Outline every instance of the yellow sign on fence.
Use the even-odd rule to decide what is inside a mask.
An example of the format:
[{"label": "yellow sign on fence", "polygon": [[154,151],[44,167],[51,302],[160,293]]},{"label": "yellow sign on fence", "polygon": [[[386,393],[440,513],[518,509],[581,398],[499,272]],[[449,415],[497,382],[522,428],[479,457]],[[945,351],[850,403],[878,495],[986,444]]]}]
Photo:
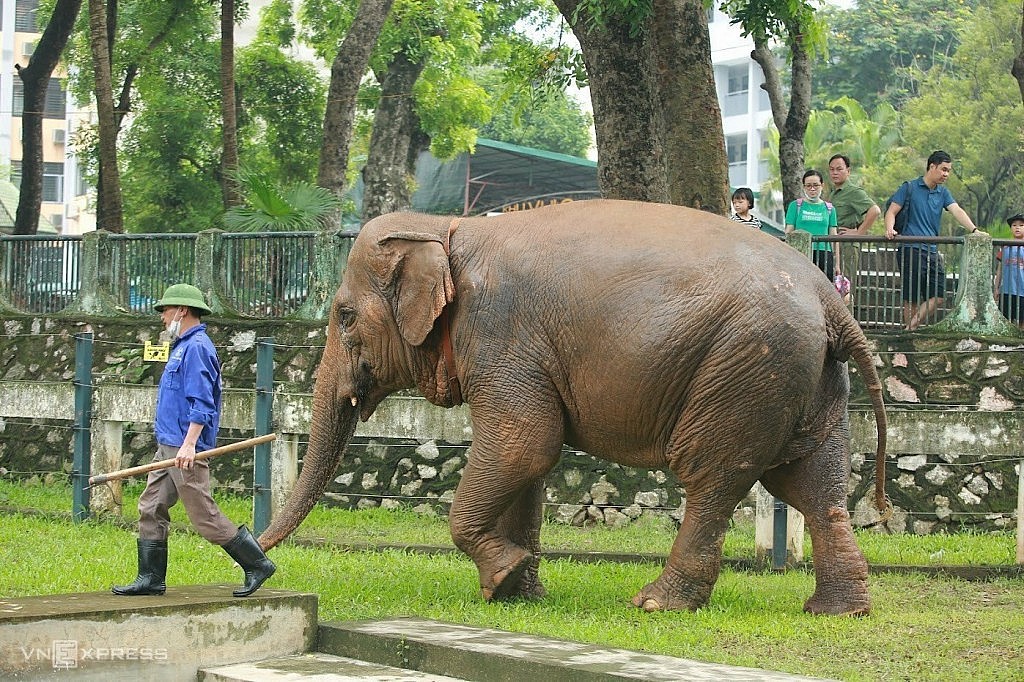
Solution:
[{"label": "yellow sign on fence", "polygon": [[155,345],[149,341],[145,341],[144,347],[143,360],[146,362],[167,362],[169,355],[169,342]]}]

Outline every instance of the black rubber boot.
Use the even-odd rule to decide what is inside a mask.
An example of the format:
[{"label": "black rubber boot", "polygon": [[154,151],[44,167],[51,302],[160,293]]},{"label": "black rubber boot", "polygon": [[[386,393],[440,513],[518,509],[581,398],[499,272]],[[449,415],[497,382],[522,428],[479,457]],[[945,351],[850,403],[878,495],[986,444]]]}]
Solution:
[{"label": "black rubber boot", "polygon": [[133,583],[123,586],[116,586],[112,587],[113,594],[123,596],[156,595],[164,595],[166,588],[165,582],[167,562],[167,540],[148,540],[138,539],[138,575]]},{"label": "black rubber boot", "polygon": [[255,592],[276,570],[275,564],[269,560],[261,547],[245,525],[241,525],[234,538],[221,547],[240,565],[244,572],[244,584],[241,589],[233,591],[233,596],[238,597],[248,596]]}]

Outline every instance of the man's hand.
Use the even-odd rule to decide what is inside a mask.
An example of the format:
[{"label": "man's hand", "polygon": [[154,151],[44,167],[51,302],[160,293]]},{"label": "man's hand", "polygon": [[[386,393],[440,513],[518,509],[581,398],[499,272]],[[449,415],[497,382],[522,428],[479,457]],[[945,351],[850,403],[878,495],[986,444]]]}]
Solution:
[{"label": "man's hand", "polygon": [[195,444],[186,443],[182,444],[177,453],[175,459],[175,466],[181,469],[191,469],[193,465],[196,455]]}]

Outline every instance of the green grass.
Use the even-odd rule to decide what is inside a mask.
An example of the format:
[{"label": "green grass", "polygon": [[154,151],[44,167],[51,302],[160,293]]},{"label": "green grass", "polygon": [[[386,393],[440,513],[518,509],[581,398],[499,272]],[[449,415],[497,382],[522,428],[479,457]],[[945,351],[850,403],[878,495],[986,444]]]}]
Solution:
[{"label": "green grass", "polygon": [[[271,552],[279,569],[267,586],[318,593],[321,621],[417,616],[691,658],[845,680],[1020,680],[1024,659],[1019,637],[1024,630],[1024,586],[1019,579],[975,583],[910,574],[873,575],[869,582],[875,610],[867,619],[815,617],[802,613],[802,603],[813,590],[813,576],[800,570],[782,574],[723,571],[707,607],[697,612],[646,614],[629,605],[630,596],[661,572],[657,565],[544,561],[540,570],[550,595],[538,603],[484,603],[478,595],[475,566],[459,554],[431,556],[402,551],[361,552],[286,544]],[[62,519],[0,513],[0,599],[28,595],[104,590],[114,583],[131,581],[135,574],[134,531],[95,520],[76,525]],[[175,532],[170,539],[168,585],[240,582],[241,574],[224,552],[191,533]],[[375,511],[340,514],[366,537],[378,526],[410,529],[408,514]]]},{"label": "green grass", "polygon": [[[1013,566],[1016,560],[1015,532],[938,534],[923,536],[906,534],[890,535],[871,530],[858,530],[858,542],[869,563],[883,565],[938,566]],[[406,509],[396,510],[370,509],[357,511],[316,506],[293,536],[298,539],[321,540],[334,544],[430,545],[453,547],[446,519],[422,515]],[[603,526],[580,528],[546,522],[542,529],[542,546],[546,550],[627,554],[668,554],[676,534],[675,523],[665,517],[646,517],[622,529],[613,529]],[[15,509],[70,513],[72,495],[70,486],[61,481],[22,484],[0,480],[0,505]],[[724,556],[736,559],[752,559],[754,552],[754,531],[750,524],[733,526],[726,535]],[[216,498],[227,516],[240,522],[252,517],[252,499],[218,492]],[[137,521],[137,499],[143,488],[140,481],[122,487],[122,515],[127,522]],[[187,528],[188,522],[182,506],[172,508],[172,522]],[[805,535],[804,545],[807,558],[811,558],[813,550],[809,535]]]}]

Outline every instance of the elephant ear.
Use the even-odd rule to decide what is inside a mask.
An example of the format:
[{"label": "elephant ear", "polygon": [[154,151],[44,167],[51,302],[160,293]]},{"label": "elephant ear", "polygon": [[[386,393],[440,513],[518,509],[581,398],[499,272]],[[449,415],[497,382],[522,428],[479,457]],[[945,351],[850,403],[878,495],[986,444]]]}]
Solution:
[{"label": "elephant ear", "polygon": [[399,232],[387,235],[378,241],[384,255],[385,270],[382,274],[386,292],[390,296],[396,321],[401,335],[410,345],[417,346],[423,343],[445,306],[454,300],[455,290],[451,275],[449,259],[438,236],[421,233]]}]

